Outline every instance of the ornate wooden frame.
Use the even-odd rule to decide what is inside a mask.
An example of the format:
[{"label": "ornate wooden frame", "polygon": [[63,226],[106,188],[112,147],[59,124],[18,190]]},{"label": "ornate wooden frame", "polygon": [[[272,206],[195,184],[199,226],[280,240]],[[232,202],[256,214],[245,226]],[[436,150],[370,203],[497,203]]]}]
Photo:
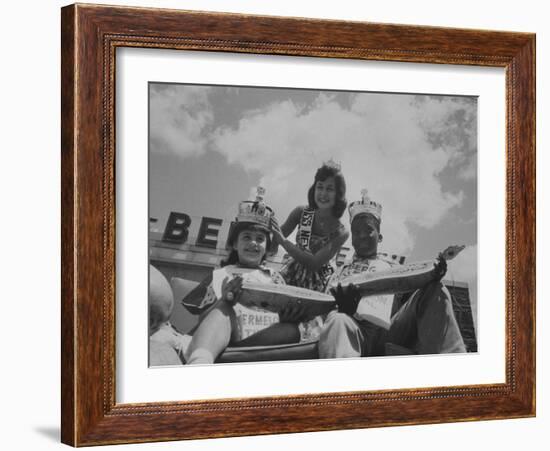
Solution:
[{"label": "ornate wooden frame", "polygon": [[[62,437],[62,442],[76,446],[355,428],[535,416],[535,34],[242,15],[77,4],[62,8]],[[115,400],[115,224],[114,129],[115,49],[119,47],[140,47],[307,56],[504,67],[506,74],[506,382],[501,384],[340,393],[323,393],[312,395],[138,404],[117,404]]]}]

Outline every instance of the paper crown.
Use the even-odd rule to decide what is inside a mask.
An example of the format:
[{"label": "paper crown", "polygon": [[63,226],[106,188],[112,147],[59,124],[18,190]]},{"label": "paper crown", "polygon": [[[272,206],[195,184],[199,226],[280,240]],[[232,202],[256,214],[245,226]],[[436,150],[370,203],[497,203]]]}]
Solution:
[{"label": "paper crown", "polygon": [[273,212],[271,208],[264,203],[265,188],[259,186],[257,189],[256,200],[253,201],[249,200],[240,202],[238,208],[238,213],[236,219],[237,222],[248,222],[258,224],[268,228],[270,227],[271,217],[273,216]]},{"label": "paper crown", "polygon": [[349,205],[350,223],[352,223],[355,217],[361,214],[369,214],[376,218],[380,223],[381,221],[382,205],[370,199],[368,195],[368,190],[364,189],[361,192],[361,200],[353,202]]}]

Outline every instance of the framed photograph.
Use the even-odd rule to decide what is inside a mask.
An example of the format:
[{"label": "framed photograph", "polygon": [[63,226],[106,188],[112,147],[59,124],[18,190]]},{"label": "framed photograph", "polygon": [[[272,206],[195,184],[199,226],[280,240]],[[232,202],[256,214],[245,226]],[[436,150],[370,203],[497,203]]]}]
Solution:
[{"label": "framed photograph", "polygon": [[75,446],[174,440],[535,416],[535,38],[533,34],[73,4],[62,9],[62,442]]}]

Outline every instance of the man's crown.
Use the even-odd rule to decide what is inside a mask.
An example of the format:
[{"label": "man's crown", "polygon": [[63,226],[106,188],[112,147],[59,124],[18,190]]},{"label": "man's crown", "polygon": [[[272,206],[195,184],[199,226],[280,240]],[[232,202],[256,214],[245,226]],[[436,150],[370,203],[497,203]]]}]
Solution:
[{"label": "man's crown", "polygon": [[369,214],[376,218],[380,223],[381,221],[382,205],[370,199],[368,195],[368,190],[364,189],[361,192],[361,200],[353,202],[349,205],[350,223],[352,223],[355,217],[361,214]]},{"label": "man's crown", "polygon": [[273,212],[271,208],[264,203],[265,188],[259,186],[257,189],[256,200],[252,201],[243,201],[239,203],[238,212],[236,219],[237,222],[248,222],[258,224],[268,228],[270,227],[270,223]]}]

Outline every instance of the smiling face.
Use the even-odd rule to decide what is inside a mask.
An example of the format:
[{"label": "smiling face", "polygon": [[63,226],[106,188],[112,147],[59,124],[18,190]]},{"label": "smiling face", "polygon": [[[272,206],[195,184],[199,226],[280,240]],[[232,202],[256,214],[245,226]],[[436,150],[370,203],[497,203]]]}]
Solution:
[{"label": "smiling face", "polygon": [[239,263],[244,266],[251,267],[259,267],[267,250],[267,236],[265,232],[258,230],[250,229],[246,229],[241,231],[233,245],[234,250],[236,250],[238,255]]},{"label": "smiling face", "polygon": [[315,203],[319,209],[331,209],[335,205],[336,197],[336,185],[334,177],[328,177],[324,180],[318,180],[315,185],[314,194]]},{"label": "smiling face", "polygon": [[378,251],[378,244],[383,240],[379,230],[379,225],[377,221],[372,215],[367,214],[363,214],[354,218],[351,226],[352,242],[356,255],[363,258],[371,258],[375,257]]}]

